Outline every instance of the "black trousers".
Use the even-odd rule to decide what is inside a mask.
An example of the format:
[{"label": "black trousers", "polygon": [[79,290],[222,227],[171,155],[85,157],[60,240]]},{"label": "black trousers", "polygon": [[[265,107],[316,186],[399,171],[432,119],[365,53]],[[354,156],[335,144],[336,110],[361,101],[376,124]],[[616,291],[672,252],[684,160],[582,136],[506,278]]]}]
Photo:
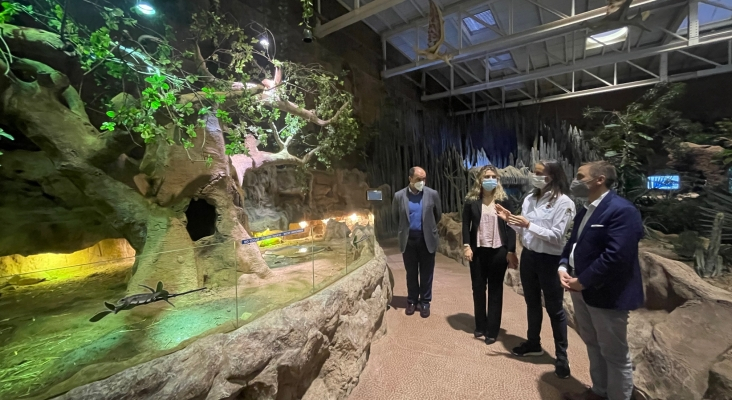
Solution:
[{"label": "black trousers", "polygon": [[406,273],[408,296],[408,302],[412,304],[423,303],[430,303],[432,299],[432,287],[435,262],[435,253],[430,253],[427,248],[422,232],[410,232],[408,242],[403,257]]},{"label": "black trousers", "polygon": [[520,264],[520,275],[527,307],[528,332],[527,336],[529,343],[540,345],[540,334],[543,316],[542,301],[542,292],[544,296],[544,304],[551,323],[556,349],[556,358],[560,360],[567,360],[567,349],[568,345],[567,332],[567,320],[563,304],[564,290],[561,286],[557,271],[561,256],[538,253],[525,249],[522,252]]},{"label": "black trousers", "polygon": [[[485,333],[486,337],[497,338],[501,325],[504,282],[505,274],[508,264],[506,259],[507,253],[506,247],[501,247],[497,249],[480,247],[474,250],[473,259],[470,265],[476,331]],[[486,307],[486,287],[488,291],[487,310]]]}]

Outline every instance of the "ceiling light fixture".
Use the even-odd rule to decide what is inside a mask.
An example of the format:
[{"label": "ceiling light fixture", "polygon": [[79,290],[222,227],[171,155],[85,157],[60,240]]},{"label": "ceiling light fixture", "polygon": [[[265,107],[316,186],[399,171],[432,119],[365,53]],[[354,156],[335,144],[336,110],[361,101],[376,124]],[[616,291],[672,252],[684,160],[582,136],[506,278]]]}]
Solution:
[{"label": "ceiling light fixture", "polygon": [[141,1],[140,0],[135,7],[139,13],[146,15],[154,15],[156,12],[155,8],[150,4],[147,2]]}]

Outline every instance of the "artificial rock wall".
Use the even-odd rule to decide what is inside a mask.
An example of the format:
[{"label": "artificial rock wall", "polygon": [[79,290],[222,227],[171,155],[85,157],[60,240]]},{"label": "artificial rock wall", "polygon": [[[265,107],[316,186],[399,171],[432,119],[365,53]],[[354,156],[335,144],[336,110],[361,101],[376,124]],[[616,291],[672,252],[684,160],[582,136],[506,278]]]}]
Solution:
[{"label": "artificial rock wall", "polygon": [[243,181],[243,189],[246,195],[245,202],[250,232],[260,232],[266,230],[287,230],[290,224],[305,220],[316,220],[335,217],[343,217],[355,212],[361,214],[372,208],[366,198],[366,192],[369,187],[366,174],[357,170],[336,170],[332,171],[306,170],[293,166],[266,166],[246,171]]}]

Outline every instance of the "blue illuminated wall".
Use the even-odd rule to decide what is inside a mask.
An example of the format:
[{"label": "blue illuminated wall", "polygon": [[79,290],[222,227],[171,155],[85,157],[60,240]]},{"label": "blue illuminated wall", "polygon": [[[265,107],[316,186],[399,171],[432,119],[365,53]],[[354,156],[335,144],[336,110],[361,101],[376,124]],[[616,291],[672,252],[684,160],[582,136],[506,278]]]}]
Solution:
[{"label": "blue illuminated wall", "polygon": [[656,175],[654,176],[649,176],[647,179],[647,189],[662,190],[680,190],[680,179],[679,175]]}]

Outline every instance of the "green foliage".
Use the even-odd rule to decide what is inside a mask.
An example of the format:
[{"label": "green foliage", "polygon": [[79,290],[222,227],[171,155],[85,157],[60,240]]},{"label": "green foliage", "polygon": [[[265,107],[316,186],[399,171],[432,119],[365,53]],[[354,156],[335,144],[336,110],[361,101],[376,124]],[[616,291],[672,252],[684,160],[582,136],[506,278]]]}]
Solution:
[{"label": "green foliage", "polygon": [[310,21],[314,14],[314,8],[312,0],[300,0],[301,4],[302,4],[303,10],[302,16],[303,20],[300,24],[302,26],[306,26],[309,30],[311,27]]},{"label": "green foliage", "polygon": [[[271,32],[255,23],[242,27],[230,14],[219,11],[219,0],[212,1],[212,7],[191,14],[194,48],[178,50],[172,28],[166,24],[164,15],[156,14],[156,18],[138,21],[122,9],[101,0],[88,0],[88,6],[94,8],[99,16],[96,21],[84,23],[76,19],[55,0],[36,0],[37,8],[32,8],[13,1],[4,3],[0,18],[7,21],[19,12],[27,14],[48,30],[57,33],[75,48],[85,79],[92,79],[105,90],[106,114],[109,119],[100,126],[101,131],[124,131],[137,134],[145,144],[162,140],[170,144],[179,143],[187,150],[193,148],[207,118],[214,117],[218,119],[226,136],[226,154],[247,154],[246,137],[252,135],[263,145],[268,145],[273,134],[284,142],[289,138],[296,148],[315,153],[315,158],[327,166],[354,150],[361,129],[353,114],[352,95],[343,88],[342,77],[315,65],[304,65],[276,60],[266,47],[259,46],[261,37],[271,37]],[[273,88],[265,91],[261,81],[265,79],[273,81],[276,68],[281,69],[283,80]],[[109,100],[119,92],[129,93],[134,100],[115,106]],[[303,2],[303,18],[307,25],[314,12],[311,0]],[[215,49],[208,57],[203,57],[197,43],[213,43]],[[129,32],[134,30],[149,33],[134,39]],[[210,155],[203,154],[199,161],[211,163]],[[309,124],[314,119],[332,122],[328,124]],[[196,65],[196,71],[185,70],[184,65]],[[74,84],[81,92],[83,82]]]},{"label": "green foliage", "polygon": [[[722,121],[720,121],[715,124],[720,135],[719,135],[718,139],[720,138],[724,139],[729,142],[732,142],[732,121],[729,119],[725,119]],[[717,160],[726,168],[732,167],[732,148],[725,148],[722,152],[717,155]]]},{"label": "green foliage", "polygon": [[[654,229],[658,228],[666,234],[671,234],[680,233],[686,230],[692,230],[699,229],[698,222],[701,217],[701,213],[700,206],[704,205],[702,198],[687,198],[680,201],[674,197],[654,202],[650,205],[641,207],[641,212],[647,219]],[[679,216],[685,216],[680,219]]]},{"label": "green foliage", "polygon": [[8,23],[12,20],[14,16],[22,12],[32,12],[32,6],[25,6],[16,2],[8,2],[7,1],[0,3],[2,6],[2,11],[0,11],[0,23]]},{"label": "green foliage", "polygon": [[600,108],[587,108],[584,112],[584,117],[599,123],[595,131],[587,131],[587,136],[595,147],[600,150],[606,159],[614,164],[618,171],[618,192],[624,195],[630,190],[643,185],[642,174],[646,172],[643,166],[654,153],[654,142],[667,143],[681,136],[699,130],[699,126],[681,117],[681,113],[670,108],[683,92],[684,88],[683,84],[659,84],[645,93],[640,99],[630,104],[622,111],[607,111]]},{"label": "green foliage", "polygon": [[[0,136],[1,138],[5,138],[10,140],[14,140],[14,137],[9,134],[6,132],[1,128],[0,129]],[[0,153],[1,156],[3,154],[1,150]]]}]

